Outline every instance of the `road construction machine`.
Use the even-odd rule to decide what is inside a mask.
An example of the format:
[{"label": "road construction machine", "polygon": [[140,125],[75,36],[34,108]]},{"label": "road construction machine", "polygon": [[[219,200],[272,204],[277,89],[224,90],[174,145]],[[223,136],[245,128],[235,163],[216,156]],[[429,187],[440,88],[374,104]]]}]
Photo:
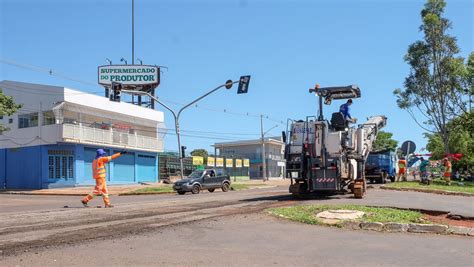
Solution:
[{"label": "road construction machine", "polygon": [[319,101],[319,116],[307,116],[305,120],[288,120],[286,131],[282,132],[285,145],[286,177],[291,179],[289,190],[294,196],[302,196],[314,194],[323,195],[351,192],[355,198],[363,198],[366,191],[365,171],[365,163],[379,130],[386,125],[387,117],[380,115],[369,117],[367,121],[357,126],[350,126],[350,123],[356,123],[355,119],[348,121],[341,112],[332,112],[331,121],[326,120],[323,115],[323,104],[330,105],[333,100],[359,98],[362,93],[357,85],[320,88],[318,85],[308,91],[316,95]]}]

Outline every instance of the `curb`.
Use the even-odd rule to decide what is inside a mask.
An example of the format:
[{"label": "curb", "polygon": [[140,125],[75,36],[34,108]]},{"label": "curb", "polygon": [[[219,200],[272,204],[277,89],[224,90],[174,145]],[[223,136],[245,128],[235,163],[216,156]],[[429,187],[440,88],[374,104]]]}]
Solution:
[{"label": "curb", "polygon": [[444,195],[465,196],[463,197],[474,197],[474,194],[468,193],[449,191],[442,190],[436,189],[427,189],[407,188],[405,187],[399,188],[382,186],[379,188],[384,190],[403,191],[408,191],[417,192],[428,193]]},{"label": "curb", "polygon": [[388,222],[390,223],[370,222],[343,221],[341,224],[343,228],[353,230],[366,230],[382,232],[400,232],[417,233],[440,234],[451,234],[456,235],[469,236],[474,237],[474,228],[455,226],[449,226],[438,224],[419,224],[411,223],[409,224]]}]

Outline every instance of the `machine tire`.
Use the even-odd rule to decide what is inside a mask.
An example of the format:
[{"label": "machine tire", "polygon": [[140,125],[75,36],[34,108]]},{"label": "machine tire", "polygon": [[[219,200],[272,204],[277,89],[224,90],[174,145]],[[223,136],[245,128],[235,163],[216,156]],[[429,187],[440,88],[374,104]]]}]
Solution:
[{"label": "machine tire", "polygon": [[358,183],[362,183],[362,186],[358,188],[355,188],[354,189],[354,197],[357,199],[362,199],[364,197],[366,190],[366,182],[363,178],[361,182],[356,180],[355,183],[354,187],[356,187],[357,182]]},{"label": "machine tire", "polygon": [[387,173],[386,172],[382,172],[381,175],[380,179],[379,177],[381,183],[384,184],[386,183],[387,175]]},{"label": "machine tire", "polygon": [[191,192],[193,193],[191,194],[199,194],[200,190],[200,186],[197,184],[195,184],[192,188]]},{"label": "machine tire", "polygon": [[225,192],[229,191],[230,187],[230,184],[226,182],[225,184],[224,182],[221,188],[223,192]]},{"label": "machine tire", "polygon": [[183,195],[187,192],[183,191],[178,191],[177,192],[179,195]]},{"label": "machine tire", "polygon": [[213,189],[208,189],[208,191],[212,193],[213,192],[215,191],[215,188],[211,188]]},{"label": "machine tire", "polygon": [[395,182],[395,176],[390,176],[390,180],[392,183]]}]

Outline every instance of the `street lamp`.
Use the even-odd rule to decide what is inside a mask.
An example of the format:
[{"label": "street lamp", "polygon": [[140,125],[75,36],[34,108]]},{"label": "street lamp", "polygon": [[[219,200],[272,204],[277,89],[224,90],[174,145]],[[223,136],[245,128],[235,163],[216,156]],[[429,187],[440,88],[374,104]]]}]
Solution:
[{"label": "street lamp", "polygon": [[262,169],[263,181],[269,180],[268,179],[266,173],[266,169],[265,144],[265,138],[264,136],[273,129],[279,126],[277,124],[265,132],[263,132],[263,115],[261,115],[261,133],[262,151]]},{"label": "street lamp", "polygon": [[176,112],[168,106],[159,100],[151,94],[147,92],[141,91],[126,90],[122,90],[122,92],[126,93],[142,95],[146,95],[171,112],[174,118],[175,122],[175,129],[177,137],[179,157],[180,159],[180,168],[181,172],[180,175],[182,179],[184,171],[183,160],[184,156],[181,149],[180,133],[180,129],[179,120],[181,113],[187,108],[191,106],[200,100],[213,93],[223,87],[227,89],[231,88],[234,83],[239,83],[239,91],[243,91],[247,92],[250,78],[250,76],[242,76],[238,81],[234,81],[229,80],[225,83],[215,88],[198,98],[186,105]]}]

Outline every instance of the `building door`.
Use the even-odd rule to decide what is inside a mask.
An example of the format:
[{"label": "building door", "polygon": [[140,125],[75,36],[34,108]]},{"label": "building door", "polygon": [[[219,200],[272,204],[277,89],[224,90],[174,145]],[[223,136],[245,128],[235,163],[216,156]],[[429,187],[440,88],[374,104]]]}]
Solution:
[{"label": "building door", "polygon": [[[128,153],[123,155],[113,161],[114,167],[114,171],[112,179],[112,181],[117,182],[134,182],[135,180],[135,157],[134,153]],[[113,152],[117,154],[118,151]]]},{"label": "building door", "polygon": [[138,154],[136,168],[137,166],[137,181],[140,182],[157,182],[157,173],[156,158],[155,156],[143,155],[139,155]]},{"label": "building door", "polygon": [[[96,149],[90,148],[85,148],[84,151],[84,175],[83,184],[95,184],[95,180],[93,178],[92,163],[96,156]],[[106,180],[110,180],[109,175],[109,164],[106,164],[106,169],[107,173]]]}]

